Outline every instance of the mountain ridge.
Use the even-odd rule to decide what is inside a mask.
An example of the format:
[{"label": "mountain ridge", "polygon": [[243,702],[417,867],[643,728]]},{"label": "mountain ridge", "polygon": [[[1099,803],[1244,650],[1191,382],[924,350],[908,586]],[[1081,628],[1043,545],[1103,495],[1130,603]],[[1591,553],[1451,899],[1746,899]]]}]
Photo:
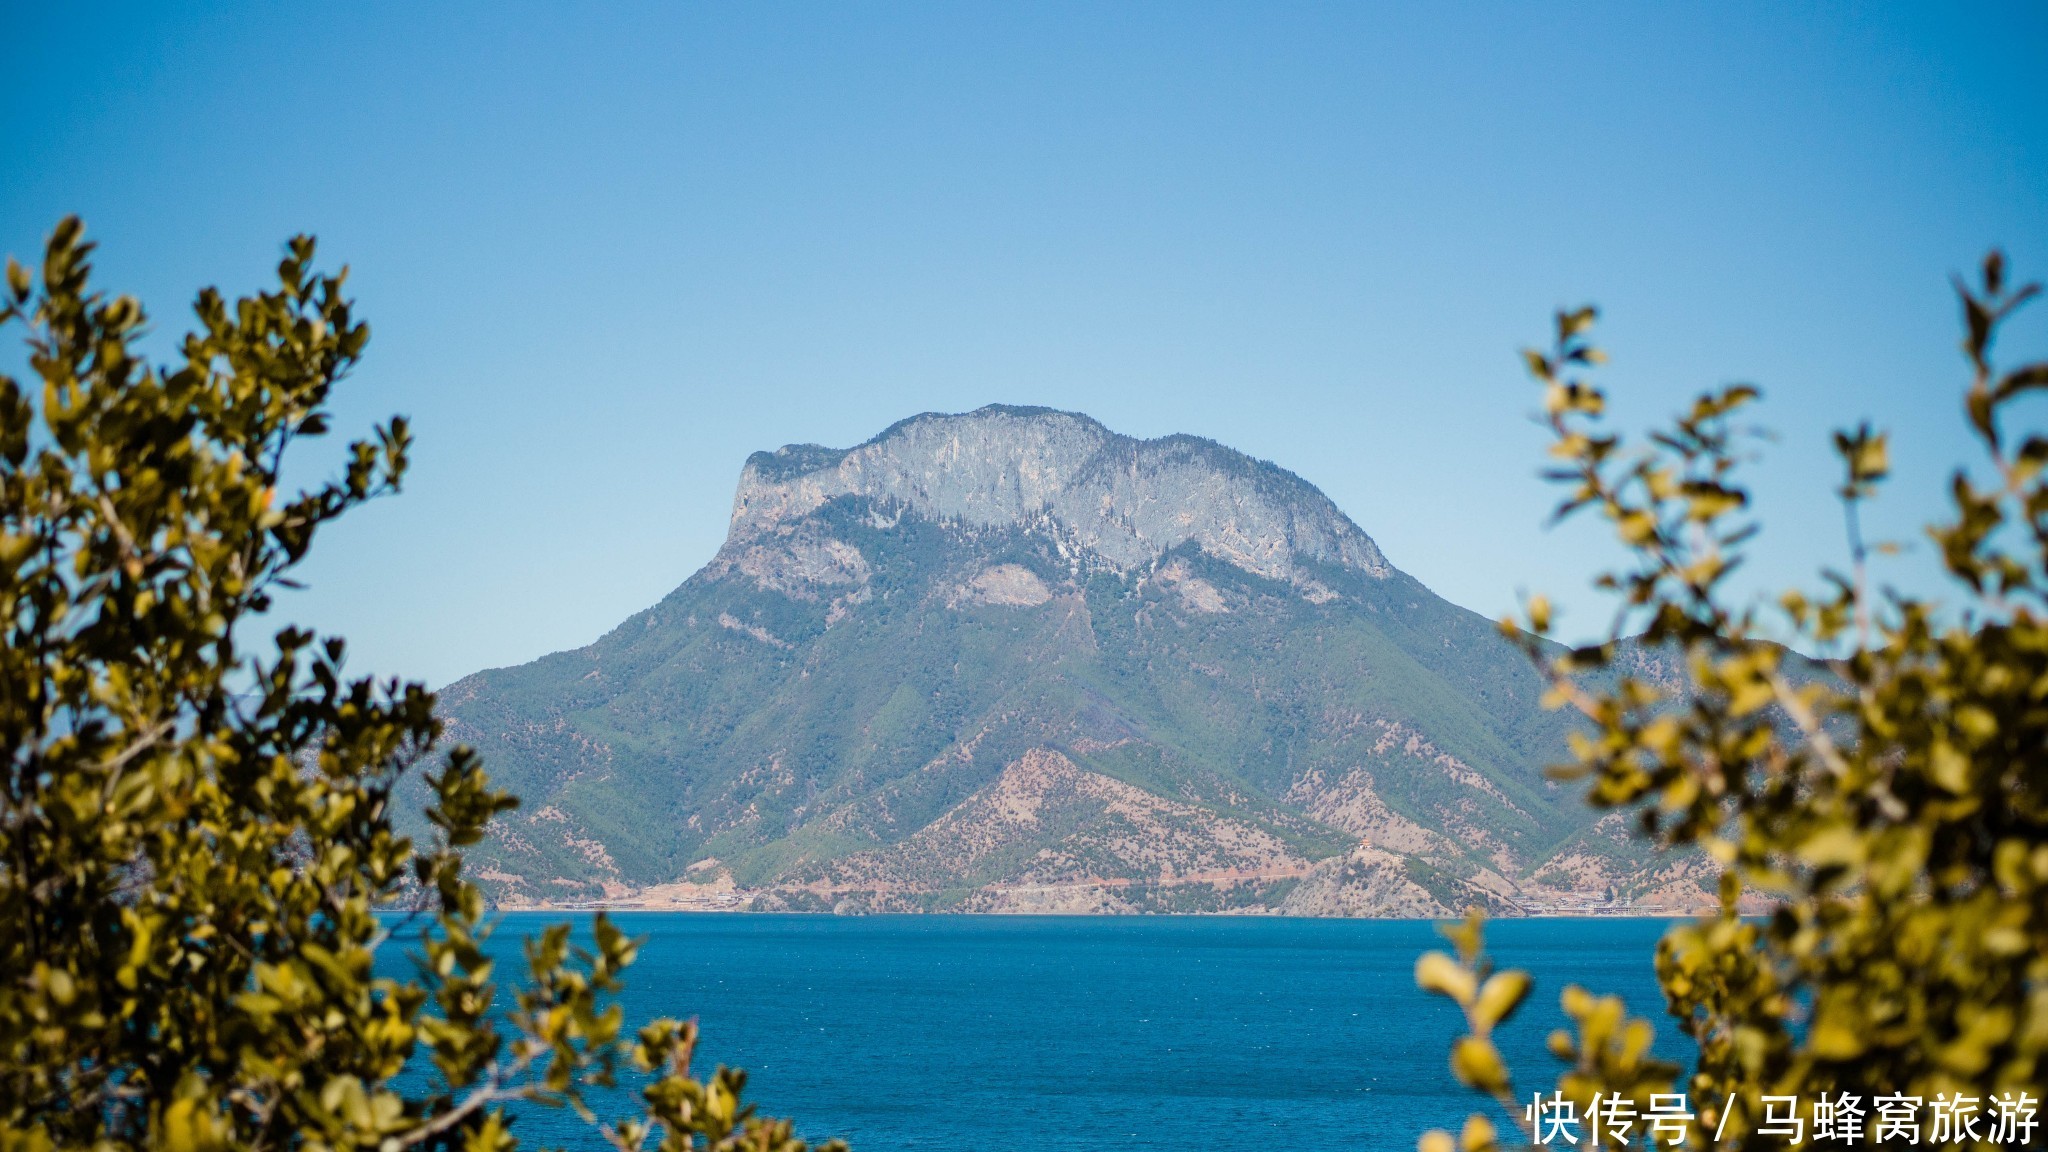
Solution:
[{"label": "mountain ridge", "polygon": [[1297,554],[1384,575],[1390,569],[1376,544],[1314,486],[1294,473],[1206,439],[1182,434],[1143,441],[1114,433],[1088,416],[1048,408],[990,405],[966,414],[925,413],[899,421],[868,441],[843,451],[802,444],[748,457],[735,497],[728,542],[756,537],[837,497],[851,495],[898,501],[916,515],[989,527],[1045,516],[1076,534],[1076,543],[1126,571],[1189,539],[1261,576],[1286,576]]}]

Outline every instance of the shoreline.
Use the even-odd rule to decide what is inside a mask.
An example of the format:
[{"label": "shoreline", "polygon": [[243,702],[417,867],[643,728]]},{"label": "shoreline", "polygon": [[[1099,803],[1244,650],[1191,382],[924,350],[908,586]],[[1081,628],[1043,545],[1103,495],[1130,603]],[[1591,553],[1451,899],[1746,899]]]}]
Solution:
[{"label": "shoreline", "polygon": [[[601,913],[654,914],[687,914],[729,916],[808,916],[849,918],[896,917],[905,918],[928,917],[1107,919],[1134,919],[1196,918],[1207,919],[1285,919],[1311,921],[1445,922],[1456,916],[1387,915],[1383,916],[1307,916],[1255,910],[1210,912],[1123,912],[979,911],[958,910],[925,912],[887,911],[838,912],[831,910],[757,910],[740,907],[657,906],[631,902],[582,902],[555,904],[520,902],[493,902],[492,912],[507,914],[559,913],[573,915]],[[1672,921],[1716,914],[1718,909],[1690,910],[1633,910],[1625,912],[1548,911],[1528,913],[1487,913],[1487,921],[1552,920]]]},{"label": "shoreline", "polygon": [[[492,899],[494,909],[509,912],[662,912],[855,915],[1106,916],[1222,916],[1318,919],[1442,920],[1463,914],[1443,899],[1387,902],[1377,910],[1303,907],[1284,912],[1270,905],[1251,903],[1236,907],[1151,907],[1108,898],[1126,890],[1213,887],[1219,893],[1248,881],[1297,878],[1303,870],[1203,872],[1144,880],[1093,877],[1056,883],[998,884],[967,891],[906,886],[805,885],[786,888],[748,888],[735,883],[729,871],[719,867],[714,877],[639,887],[608,883],[602,894],[572,899],[537,899],[518,878],[500,873],[484,879],[513,882],[510,895]],[[1507,892],[1489,888],[1493,919],[1690,919],[1718,913],[1719,902],[1701,890],[1675,891],[1670,885],[1626,897],[1610,895],[1611,891],[1558,889]],[[917,906],[948,893],[963,904],[971,899],[975,906],[938,909]]]}]

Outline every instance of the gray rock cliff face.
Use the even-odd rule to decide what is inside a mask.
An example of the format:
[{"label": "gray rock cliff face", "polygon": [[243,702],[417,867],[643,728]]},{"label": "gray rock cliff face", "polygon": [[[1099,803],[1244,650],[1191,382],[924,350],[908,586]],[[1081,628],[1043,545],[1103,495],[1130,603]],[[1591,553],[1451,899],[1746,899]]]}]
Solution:
[{"label": "gray rock cliff face", "polygon": [[1052,410],[991,405],[967,414],[925,414],[901,422],[864,444],[846,451],[800,444],[751,457],[742,472],[722,561],[728,565],[832,499],[852,494],[899,506],[912,515],[982,527],[1045,524],[1116,569],[1127,571],[1150,564],[1171,548],[1192,541],[1206,552],[1258,576],[1310,586],[1302,560],[1350,568],[1381,579],[1393,572],[1375,543],[1316,488],[1288,471],[1194,436],[1140,440],[1116,434],[1086,416]]}]

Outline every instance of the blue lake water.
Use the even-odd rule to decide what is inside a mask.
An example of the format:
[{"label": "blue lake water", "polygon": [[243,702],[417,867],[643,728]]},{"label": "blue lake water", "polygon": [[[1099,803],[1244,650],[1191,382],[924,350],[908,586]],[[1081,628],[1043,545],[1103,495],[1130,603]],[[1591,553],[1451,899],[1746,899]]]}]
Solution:
[{"label": "blue lake water", "polygon": [[[1449,1077],[1445,1052],[1459,1025],[1455,1008],[1414,988],[1411,970],[1420,951],[1443,944],[1427,922],[1194,917],[868,917],[623,913],[616,920],[647,940],[624,1002],[631,1025],[662,1014],[701,1020],[700,1067],[723,1062],[749,1070],[749,1096],[767,1113],[794,1117],[806,1138],[844,1137],[856,1152],[949,1148],[1179,1149],[1223,1142],[1410,1152],[1423,1128],[1457,1126],[1476,1101]],[[1556,998],[1567,982],[1626,995],[1632,1009],[1657,1021],[1660,1053],[1678,1049],[1654,982],[1652,953],[1663,922],[1571,919],[1502,921],[1489,926],[1489,944],[1501,963],[1531,969],[1538,989],[1500,1040],[1524,1087],[1555,1078],[1542,1038],[1565,1022]],[[533,1109],[517,1125],[527,1146],[597,1146],[571,1116]],[[516,941],[561,915],[509,914],[493,939],[507,973],[521,971]]]}]

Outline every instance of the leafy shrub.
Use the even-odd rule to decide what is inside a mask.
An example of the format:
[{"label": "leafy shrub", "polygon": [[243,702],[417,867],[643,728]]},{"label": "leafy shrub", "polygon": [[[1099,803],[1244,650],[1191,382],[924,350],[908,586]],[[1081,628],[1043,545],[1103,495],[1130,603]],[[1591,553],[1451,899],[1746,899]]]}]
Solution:
[{"label": "leafy shrub", "polygon": [[[2001,255],[1990,255],[1977,288],[1959,284],[1971,378],[1964,413],[1986,457],[1988,484],[1959,471],[1950,484],[1954,517],[1928,530],[1961,607],[1870,589],[1858,511],[1887,476],[1887,438],[1866,425],[1837,435],[1852,569],[1828,574],[1825,595],[1786,592],[1775,606],[1798,647],[1830,655],[1834,677],[1792,678],[1788,651],[1765,636],[1765,609],[1735,603],[1726,586],[1755,527],[1736,471],[1744,437],[1736,420],[1758,396],[1746,385],[1708,393],[1640,450],[1605,428],[1590,308],[1558,315],[1554,348],[1525,356],[1544,393],[1557,481],[1568,488],[1559,517],[1593,509],[1615,528],[1629,561],[1597,581],[1624,603],[1606,642],[1544,657],[1551,610],[1540,598],[1527,604],[1525,627],[1506,626],[1550,672],[1552,706],[1573,709],[1587,721],[1558,777],[1589,780],[1593,806],[1634,810],[1638,832],[1666,848],[1701,847],[1724,866],[1719,915],[1673,929],[1659,944],[1655,966],[1670,1012],[1697,1052],[1685,1090],[1697,1117],[1690,1141],[1756,1149],[1794,1143],[1784,1126],[1762,1123],[1761,1097],[1907,1096],[1990,1101],[2039,1094],[2048,1034],[2048,478],[2048,438],[2008,431],[2014,403],[2048,386],[2048,362],[2000,373],[1991,354],[1999,324],[2039,289],[2010,287]],[[1550,1048],[1569,1065],[1553,1089],[1582,1116],[1597,1092],[1647,1109],[1651,1093],[1677,1092],[1678,1068],[1649,1058],[1650,1024],[1626,1017],[1621,1001],[1567,988],[1562,1003],[1578,1030],[1553,1034]],[[1417,982],[1463,1006],[1470,1030],[1454,1047],[1451,1066],[1463,1082],[1526,1115],[1489,1034],[1528,994],[1525,974],[1489,971],[1477,918],[1449,931],[1458,953],[1424,956]],[[1666,687],[1624,674],[1592,683],[1638,631],[1640,642],[1683,654],[1689,683]],[[1460,1140],[1467,1152],[1493,1146],[1493,1122],[1475,1113]],[[1767,896],[1774,911],[1759,921],[1736,914],[1745,888]],[[1425,1152],[1453,1147],[1446,1132],[1423,1137]],[[1953,1128],[1930,1144],[1973,1144]]]},{"label": "leafy shrub", "polygon": [[[10,260],[0,326],[23,322],[37,389],[0,376],[0,742],[7,750],[0,813],[0,1152],[58,1149],[511,1148],[508,1103],[569,1106],[595,1122],[588,1096],[630,1066],[646,1078],[640,1114],[600,1130],[618,1148],[801,1150],[787,1122],[761,1119],[741,1103],[742,1072],[690,1075],[695,1026],[661,1019],[629,1037],[613,998],[636,945],[600,916],[593,951],[572,948],[566,926],[527,942],[527,982],[502,987],[484,950],[485,901],[462,875],[462,853],[514,799],[493,789],[473,752],[454,747],[428,776],[437,842],[418,850],[394,825],[394,788],[436,754],[435,698],[419,684],[342,677],[343,642],[287,627],[263,647],[244,643],[327,522],[401,484],[411,439],[401,418],[350,445],[341,477],[290,498],[278,493],[288,448],[328,430],[327,398],[362,354],[369,334],[342,294],[346,274],[316,275],[312,239],[291,240],[276,290],[230,303],[204,290],[175,366],[151,369],[135,351],[146,317],[134,299],[93,294],[81,224],[68,218],[50,239],[39,280]],[[414,977],[377,977],[372,962],[392,942],[385,911],[408,899],[427,913]]]}]

